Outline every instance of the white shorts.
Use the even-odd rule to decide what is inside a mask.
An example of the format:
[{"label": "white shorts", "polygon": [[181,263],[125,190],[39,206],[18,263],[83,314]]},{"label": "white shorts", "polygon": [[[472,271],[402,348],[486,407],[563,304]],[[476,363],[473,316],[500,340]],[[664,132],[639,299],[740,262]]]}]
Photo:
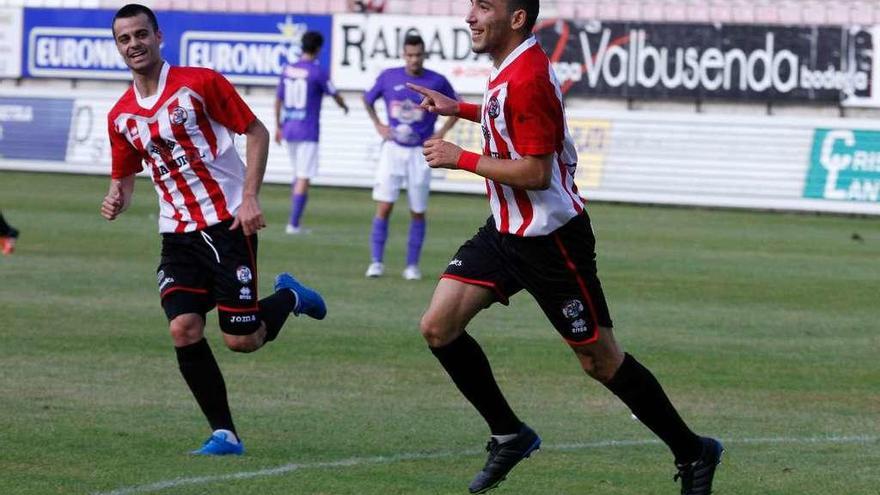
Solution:
[{"label": "white shorts", "polygon": [[317,174],[319,158],[318,153],[318,143],[307,141],[289,141],[287,144],[288,151],[295,178],[311,179]]},{"label": "white shorts", "polygon": [[403,146],[391,141],[385,141],[381,147],[372,196],[374,201],[393,203],[397,200],[400,188],[406,184],[410,210],[416,213],[424,213],[427,209],[431,175],[432,171],[425,160],[422,146],[408,147]]}]

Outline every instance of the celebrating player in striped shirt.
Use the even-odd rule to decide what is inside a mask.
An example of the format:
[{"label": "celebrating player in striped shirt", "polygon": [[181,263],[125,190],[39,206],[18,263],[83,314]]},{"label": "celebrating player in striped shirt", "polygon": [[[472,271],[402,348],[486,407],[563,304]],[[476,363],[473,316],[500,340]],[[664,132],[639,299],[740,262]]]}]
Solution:
[{"label": "celebrating player in striped shirt", "polygon": [[[136,177],[146,163],[159,198],[159,230],[162,235],[161,259],[157,272],[158,291],[166,314],[181,373],[214,432],[196,453],[206,455],[242,454],[244,450],[232,420],[223,377],[204,336],[206,313],[216,305],[225,344],[235,352],[252,352],[277,337],[289,313],[323,319],[327,309],[321,296],[284,272],[275,279],[275,293],[259,301],[257,294],[257,231],[265,226],[258,195],[265,170],[270,134],[225,78],[211,69],[171,67],[160,56],[161,33],[154,13],[143,5],[129,4],[117,11],[112,26],[117,48],[131,71],[134,82],[107,115],[112,154],[112,177],[108,193],[102,202],[101,213],[108,220],[113,220],[130,206]],[[246,135],[247,168],[233,145],[234,134]]]},{"label": "celebrating player in striped shirt", "polygon": [[567,129],[561,91],[549,60],[531,34],[539,11],[539,0],[473,0],[467,20],[471,30],[474,52],[489,54],[495,64],[481,105],[459,103],[435,91],[411,86],[425,96],[421,106],[440,115],[457,115],[482,125],[483,155],[467,152],[448,142],[436,139],[425,143],[425,156],[430,166],[466,170],[485,178],[492,215],[474,237],[459,248],[438,284],[429,307],[421,320],[421,331],[430,348],[460,390],[486,420],[491,430],[487,461],[468,488],[473,493],[482,493],[498,485],[515,465],[540,447],[540,437],[516,416],[501,393],[481,347],[464,329],[477,313],[496,301],[507,304],[509,297],[525,288],[535,299],[564,341],[573,349],[585,372],[616,394],[640,420],[669,446],[675,457],[683,495],[708,495],[723,448],[717,440],[696,436],[682,420],[654,376],[631,355],[623,353],[612,332],[612,323],[596,268],[595,240],[588,215],[574,183],[577,158],[576,148]]}]

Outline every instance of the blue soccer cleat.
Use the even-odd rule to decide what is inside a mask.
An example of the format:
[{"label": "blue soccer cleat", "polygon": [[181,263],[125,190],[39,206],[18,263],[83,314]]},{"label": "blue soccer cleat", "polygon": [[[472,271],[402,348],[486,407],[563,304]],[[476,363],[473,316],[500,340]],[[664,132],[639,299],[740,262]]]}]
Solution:
[{"label": "blue soccer cleat", "polygon": [[283,272],[276,277],[274,288],[276,292],[283,289],[287,289],[293,292],[296,296],[296,304],[292,311],[293,314],[297,316],[304,314],[318,320],[323,319],[327,313],[326,305],[322,297],[319,293],[312,289],[303,285],[287,272]]},{"label": "blue soccer cleat", "polygon": [[240,440],[236,438],[234,434],[227,430],[215,430],[212,435],[203,445],[200,449],[191,452],[192,454],[199,455],[219,456],[226,455],[240,455],[244,454],[244,447]]}]

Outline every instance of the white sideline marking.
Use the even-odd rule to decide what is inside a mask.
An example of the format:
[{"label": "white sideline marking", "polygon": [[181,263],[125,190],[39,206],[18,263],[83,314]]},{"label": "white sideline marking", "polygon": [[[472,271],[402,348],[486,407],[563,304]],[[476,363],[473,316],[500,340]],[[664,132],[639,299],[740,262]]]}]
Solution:
[{"label": "white sideline marking", "polygon": [[[314,469],[389,464],[403,461],[435,459],[479,454],[478,449],[465,451],[426,453],[407,453],[385,456],[357,457],[335,461],[304,463],[292,463],[273,468],[220,475],[193,477],[182,477],[148,484],[121,488],[107,492],[93,492],[93,495],[121,495],[144,494],[187,485],[195,485],[219,482],[281,475],[304,469]],[[880,441],[880,436],[856,436],[806,437],[782,437],[722,439],[725,444],[844,444],[869,443]],[[542,445],[542,449],[566,451],[614,447],[642,446],[660,444],[660,440],[651,439],[647,440],[613,440],[585,443]]]}]

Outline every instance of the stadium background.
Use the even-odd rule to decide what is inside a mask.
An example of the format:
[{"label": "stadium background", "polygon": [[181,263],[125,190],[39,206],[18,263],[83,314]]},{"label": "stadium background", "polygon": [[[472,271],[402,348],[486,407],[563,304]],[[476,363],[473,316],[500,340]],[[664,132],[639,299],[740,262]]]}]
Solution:
[{"label": "stadium background", "polygon": [[[305,26],[327,34],[324,59],[354,112],[346,117],[325,101],[320,184],[357,188],[320,188],[313,194],[306,220],[316,233],[296,240],[283,234],[290,174],[286,151],[273,143],[262,203],[271,227],[261,232],[262,291],[268,290],[272,274],[286,269],[321,287],[332,307],[325,322],[294,320],[277,343],[249,357],[222,351],[215,321],[209,321],[209,338],[224,372],[249,455],[234,460],[196,460],[184,454],[203,439],[204,422],[177,372],[152,284],[158,247],[154,198],[143,178],[131,210],[111,225],[96,214],[109,168],[104,114],[126,86],[106,25],[120,1],[0,1],[0,207],[22,234],[17,253],[0,260],[0,493],[12,495],[173,493],[458,494],[482,461],[483,425],[452,387],[418,337],[415,326],[434,286],[433,276],[407,285],[396,276],[364,280],[372,204],[368,193],[378,141],[359,101],[359,92],[385,64],[399,64],[393,40],[415,26],[438,51],[425,64],[447,73],[467,100],[478,100],[487,62],[468,60],[460,29],[467,2],[374,2],[365,14],[338,0],[144,2],[157,9],[170,61],[186,57],[220,64],[271,129],[275,54],[293,52]],[[580,150],[579,186],[591,203],[602,276],[623,344],[652,367],[689,422],[724,439],[729,451],[716,484],[720,494],[876,495],[880,480],[880,407],[876,295],[880,290],[878,195],[880,185],[876,25],[880,25],[880,3],[845,1],[702,0],[582,1],[543,2],[540,35],[567,81],[568,120]],[[497,493],[659,495],[676,493],[669,455],[612,395],[584,377],[527,297],[518,297],[509,308],[491,307],[472,328],[490,356],[503,390],[545,438],[545,450],[517,469]],[[425,273],[440,273],[454,250],[487,215],[482,183],[462,174],[437,172],[436,189],[478,194],[434,196],[423,265]],[[703,80],[669,70],[665,81],[650,68],[663,49],[702,70]],[[407,218],[399,204],[388,246],[389,265],[402,264]],[[768,60],[778,71],[769,83],[759,68],[742,82],[741,66]],[[475,147],[479,132],[460,122],[450,139]],[[736,210],[654,207],[662,204],[746,207]],[[768,209],[845,213],[826,215],[755,212]],[[583,66],[599,67],[591,80]]]},{"label": "stadium background", "polygon": [[[880,33],[872,24],[880,8],[869,2],[685,1],[592,2],[562,0],[544,3],[538,33],[566,89],[569,124],[580,151],[579,184],[586,197],[597,200],[880,214],[880,127],[873,120],[880,105]],[[307,28],[321,31],[328,40],[321,59],[354,109],[348,117],[331,103],[324,108],[321,172],[315,184],[370,187],[379,142],[358,99],[381,69],[400,63],[401,37],[412,28],[428,40],[428,66],[447,75],[465,99],[478,99],[488,70],[487,59],[469,54],[469,38],[462,18],[468,3],[391,0],[366,6],[384,13],[351,13],[357,6],[341,0],[245,1],[147,1],[159,11],[165,36],[164,55],[172,63],[210,66],[222,72],[237,84],[263,121],[272,126],[273,91],[282,62],[299,54],[299,38]],[[104,116],[130,77],[114,49],[107,26],[118,1],[17,2],[5,0],[2,13],[0,111],[0,168],[105,174],[108,169]],[[482,193],[482,181],[467,173],[436,170],[435,190]],[[292,176],[283,147],[273,144],[266,181],[286,183]],[[479,147],[479,127],[464,122],[455,128],[452,139],[470,148]],[[53,130],[35,154],[33,129]]]}]

